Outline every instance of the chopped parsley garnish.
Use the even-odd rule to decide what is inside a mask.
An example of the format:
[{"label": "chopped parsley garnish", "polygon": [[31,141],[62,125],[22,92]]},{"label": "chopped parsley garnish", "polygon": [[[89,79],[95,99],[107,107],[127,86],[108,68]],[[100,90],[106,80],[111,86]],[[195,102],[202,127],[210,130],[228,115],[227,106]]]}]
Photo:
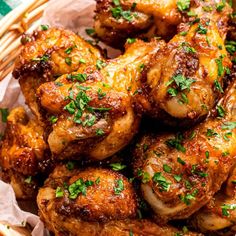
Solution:
[{"label": "chopped parsley garnish", "polygon": [[101,136],[104,135],[104,131],[101,129],[96,129],[96,134],[97,136]]},{"label": "chopped parsley garnish", "polygon": [[191,173],[198,175],[199,177],[203,177],[204,178],[208,176],[208,173],[203,172],[199,170],[198,169],[198,165],[192,165]]},{"label": "chopped parsley garnish", "polygon": [[228,132],[224,134],[223,137],[226,141],[227,141],[231,140],[228,138],[232,136],[232,132]]},{"label": "chopped parsley garnish", "polygon": [[68,161],[67,165],[66,163],[66,168],[71,171],[72,170],[74,169],[75,163],[71,161]]},{"label": "chopped parsley garnish", "polygon": [[32,59],[32,61],[39,61],[48,62],[49,58],[49,56],[48,55],[44,55],[41,57],[37,57]]},{"label": "chopped parsley garnish", "polygon": [[116,180],[115,183],[116,186],[114,187],[114,191],[116,195],[119,195],[124,189],[124,184],[122,179],[118,179],[120,180]]},{"label": "chopped parsley garnish", "polygon": [[225,122],[222,126],[221,128],[224,130],[232,130],[236,128],[236,122]]},{"label": "chopped parsley garnish", "polygon": [[73,80],[77,80],[79,82],[85,82],[87,78],[87,74],[83,74],[79,73],[80,74],[71,74],[67,75],[67,79],[70,80],[75,81]]},{"label": "chopped parsley garnish", "polygon": [[57,122],[58,118],[59,117],[53,116],[51,116],[49,120],[52,124],[55,124]]},{"label": "chopped parsley garnish", "polygon": [[169,94],[173,97],[177,96],[178,94],[178,90],[174,88],[170,88],[167,90],[168,94]]},{"label": "chopped parsley garnish", "polygon": [[[134,19],[132,18],[136,15],[134,13],[132,14],[130,10],[126,10],[125,12],[120,4],[120,1],[118,0],[113,0],[113,4],[116,6],[113,8],[111,8],[111,12],[113,17],[118,20],[121,18],[122,18],[130,22]],[[133,10],[136,6],[137,5],[132,5],[132,9],[131,10]]]},{"label": "chopped parsley garnish", "polygon": [[69,185],[68,189],[69,193],[69,198],[72,199],[76,199],[81,192],[83,195],[87,195],[86,194],[87,187],[91,186],[95,183],[92,181],[86,180],[85,183],[81,177],[80,179],[79,179],[70,185]]},{"label": "chopped parsley garnish", "polygon": [[230,214],[229,210],[235,210],[236,208],[236,204],[223,204],[221,207],[222,211],[222,215],[225,216],[230,216]]},{"label": "chopped parsley garnish", "polygon": [[110,165],[114,171],[120,171],[126,168],[126,165],[122,165],[121,163],[114,163],[110,164]]},{"label": "chopped parsley garnish", "polygon": [[169,147],[177,149],[177,150],[182,152],[184,153],[186,152],[186,148],[182,145],[183,140],[183,136],[181,134],[177,134],[177,136],[173,139],[169,139],[165,142],[168,147],[169,145]]},{"label": "chopped parsley garnish", "polygon": [[64,192],[61,187],[57,187],[55,192],[56,198],[60,198],[64,196]]},{"label": "chopped parsley garnish", "polygon": [[41,30],[45,31],[49,29],[49,26],[47,25],[41,25]]},{"label": "chopped parsley garnish", "polygon": [[182,178],[182,176],[180,175],[174,175],[174,179],[178,182],[180,182]]},{"label": "chopped parsley garnish", "polygon": [[161,172],[158,172],[154,174],[153,179],[152,177],[153,182],[157,183],[158,185],[161,189],[161,190],[165,191],[169,191],[169,190],[171,183],[167,181],[165,177],[163,176]]},{"label": "chopped parsley garnish", "polygon": [[0,108],[1,118],[2,122],[5,123],[7,122],[7,118],[9,114],[8,108]]},{"label": "chopped parsley garnish", "polygon": [[168,173],[171,173],[172,169],[169,165],[165,164],[163,166],[163,170]]},{"label": "chopped parsley garnish", "polygon": [[74,47],[70,47],[68,48],[64,51],[66,54],[70,54],[72,52],[73,48]]},{"label": "chopped parsley garnish", "polygon": [[214,83],[215,87],[220,93],[224,93],[223,89],[221,85],[218,80],[215,80]]},{"label": "chopped parsley garnish", "polygon": [[223,118],[225,115],[225,111],[223,107],[219,105],[217,105],[216,108],[218,114],[218,118],[219,117]]},{"label": "chopped parsley garnish", "polygon": [[86,64],[85,58],[84,60],[83,58],[79,60],[80,63],[85,64]]},{"label": "chopped parsley garnish", "polygon": [[95,184],[97,184],[97,186],[100,182],[100,177],[99,177],[95,180]]},{"label": "chopped parsley garnish", "polygon": [[195,196],[197,195],[198,191],[196,188],[191,194],[189,193],[188,193],[184,196],[180,196],[181,201],[183,201],[186,205],[190,205],[191,204],[191,200],[195,200]]},{"label": "chopped parsley garnish", "polygon": [[106,93],[101,91],[103,90],[100,88],[99,87],[98,92],[97,90],[99,100],[103,99],[106,95]]},{"label": "chopped parsley garnish", "polygon": [[65,63],[70,66],[72,63],[72,58],[68,57],[65,58]]},{"label": "chopped parsley garnish", "polygon": [[142,183],[146,183],[150,181],[151,178],[148,172],[144,172],[144,174],[142,171]]},{"label": "chopped parsley garnish", "polygon": [[92,36],[95,34],[95,29],[93,28],[89,28],[85,29],[85,30],[87,34],[87,35]]},{"label": "chopped parsley garnish", "polygon": [[218,132],[217,134],[214,130],[210,129],[207,129],[206,135],[207,137],[218,136]]},{"label": "chopped parsley garnish", "polygon": [[207,28],[205,28],[200,24],[199,24],[197,29],[197,33],[202,34],[207,34]]},{"label": "chopped parsley garnish", "polygon": [[107,65],[106,64],[105,62],[101,60],[97,60],[96,62],[96,66],[98,70],[100,70]]},{"label": "chopped parsley garnish", "polygon": [[32,181],[32,176],[27,177],[24,181],[25,183],[30,184]]},{"label": "chopped parsley garnish", "polygon": [[136,40],[135,38],[128,38],[127,41],[128,44],[131,44],[137,41]]},{"label": "chopped parsley garnish", "polygon": [[192,54],[196,53],[196,51],[193,47],[189,46],[189,44],[185,42],[184,42],[182,43],[181,44],[181,45],[186,52],[189,53],[194,53]]},{"label": "chopped parsley garnish", "polygon": [[236,52],[236,41],[226,41],[226,45],[225,46],[227,51],[232,55]]},{"label": "chopped parsley garnish", "polygon": [[179,157],[177,157],[177,162],[183,165],[185,165],[187,163]]},{"label": "chopped parsley garnish", "polygon": [[186,36],[188,32],[184,31],[183,31],[179,33],[181,36]]},{"label": "chopped parsley garnish", "polygon": [[216,10],[219,12],[221,12],[225,6],[225,0],[223,0],[216,5]]},{"label": "chopped parsley garnish", "polygon": [[171,81],[168,82],[167,86],[171,85],[174,82],[181,91],[186,90],[184,89],[190,90],[190,87],[193,82],[194,82],[196,81],[190,78],[187,78],[183,75],[179,74],[177,75],[172,77]]},{"label": "chopped parsley garnish", "polygon": [[178,10],[182,12],[188,10],[190,6],[190,0],[178,0],[177,3]]},{"label": "chopped parsley garnish", "polygon": [[218,67],[218,76],[221,77],[224,75],[224,69],[223,62],[223,58],[221,55],[219,58],[215,59],[215,61]]}]

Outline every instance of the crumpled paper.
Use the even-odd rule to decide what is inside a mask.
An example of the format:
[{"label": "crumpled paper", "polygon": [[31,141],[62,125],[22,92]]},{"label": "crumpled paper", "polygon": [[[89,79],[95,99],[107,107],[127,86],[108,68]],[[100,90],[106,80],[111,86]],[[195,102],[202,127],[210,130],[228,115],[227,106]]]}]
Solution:
[{"label": "crumpled paper", "polygon": [[[74,31],[86,39],[90,37],[85,33],[85,29],[93,27],[93,19],[96,2],[93,0],[51,0],[48,5],[41,20],[42,24],[47,24],[50,26],[60,27]],[[19,207],[16,201],[14,192],[11,186],[5,183],[0,180],[0,221],[5,221],[13,225],[21,226],[22,222],[26,222],[33,227],[32,236],[45,236],[49,234],[45,231],[43,223],[40,221],[39,217],[29,212],[22,211]],[[13,75],[8,75],[4,80],[0,82],[0,108],[8,108],[9,110],[20,105],[25,107],[30,114],[29,108],[25,104],[24,98],[21,92],[18,81],[11,77]],[[109,58],[119,55],[119,51],[106,46],[103,44],[98,45],[107,49]],[[4,132],[5,125],[0,120],[0,133]]]}]

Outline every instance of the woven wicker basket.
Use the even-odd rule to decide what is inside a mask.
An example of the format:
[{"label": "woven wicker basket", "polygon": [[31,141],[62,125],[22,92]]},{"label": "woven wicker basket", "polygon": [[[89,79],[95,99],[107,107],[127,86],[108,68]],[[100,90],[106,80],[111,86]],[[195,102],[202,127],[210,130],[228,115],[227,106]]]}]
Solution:
[{"label": "woven wicker basket", "polygon": [[0,21],[0,81],[2,80],[13,70],[15,58],[19,55],[21,45],[20,41],[21,37],[24,32],[31,31],[35,29],[39,26],[39,22],[36,21],[42,16],[44,10],[47,5],[48,0],[31,0],[30,2],[24,3],[19,6],[12,11],[1,20]]}]

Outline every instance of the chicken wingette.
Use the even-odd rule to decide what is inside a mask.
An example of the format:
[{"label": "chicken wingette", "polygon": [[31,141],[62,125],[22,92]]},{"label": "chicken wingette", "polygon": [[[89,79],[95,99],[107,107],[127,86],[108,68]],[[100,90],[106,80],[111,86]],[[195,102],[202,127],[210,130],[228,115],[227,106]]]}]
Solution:
[{"label": "chicken wingette", "polygon": [[91,66],[81,69],[76,72],[69,74],[65,74],[54,81],[45,83],[40,86],[37,91],[37,96],[42,108],[47,111],[47,116],[54,117],[54,123],[48,137],[48,143],[53,154],[62,159],[71,158],[80,158],[84,156],[99,160],[103,159],[112,155],[121,149],[129,143],[138,129],[140,119],[143,112],[142,106],[136,101],[136,95],[142,96],[143,103],[148,103],[141,89],[141,79],[143,70],[152,57],[164,44],[164,42],[154,40],[149,43],[138,40],[132,44],[127,44],[127,49],[125,53],[116,59],[105,61],[99,60],[96,70]]},{"label": "chicken wingette", "polygon": [[11,184],[16,194],[16,198],[30,198],[36,195],[37,182],[34,176],[47,170],[52,163],[52,159],[50,162],[50,153],[49,148],[44,139],[44,128],[38,123],[37,119],[29,119],[23,107],[18,107],[11,111],[7,119],[7,127],[3,138],[0,144],[0,156],[1,176],[3,180]]},{"label": "chicken wingette", "polygon": [[197,213],[193,215],[191,221],[199,231],[200,230],[205,233],[214,233],[218,235],[236,235],[236,170],[235,166],[230,173],[229,177],[227,181],[220,191],[213,197],[209,203],[200,209]]},{"label": "chicken wingette", "polygon": [[116,172],[107,169],[91,168],[82,170],[69,168],[70,170],[64,166],[57,166],[53,172],[46,181],[44,186],[40,190],[37,199],[40,217],[45,223],[48,229],[57,236],[62,235],[68,235],[73,236],[77,235],[86,236],[103,236],[107,235],[122,236],[136,235],[139,236],[160,236],[165,235],[169,236],[180,235],[202,235],[189,232],[184,233],[181,231],[169,226],[165,226],[161,227],[148,220],[141,220],[135,219],[137,212],[137,203],[136,194],[130,182],[122,175]]},{"label": "chicken wingette", "polygon": [[17,58],[13,72],[13,76],[18,79],[27,104],[30,108],[33,114],[37,116],[39,120],[43,120],[43,118],[35,96],[37,88],[43,83],[47,81],[53,81],[62,74],[70,73],[78,69],[87,65],[95,65],[97,61],[102,58],[100,51],[92,46],[74,33],[63,29],[53,28],[49,28],[45,25],[41,25],[41,30],[36,31],[31,35],[24,35],[22,39],[23,47],[20,54]]},{"label": "chicken wingette", "polygon": [[141,188],[144,197],[156,213],[160,217],[164,220],[179,219],[187,218],[210,201],[215,193],[220,190],[222,183],[226,180],[230,170],[235,161],[236,149],[235,150],[236,138],[236,82],[234,82],[230,89],[226,93],[223,98],[218,104],[216,108],[218,114],[210,116],[207,120],[193,128],[182,133],[173,134],[169,133],[157,135],[146,135],[138,145],[135,151],[134,168],[136,175],[142,179],[142,184]]}]

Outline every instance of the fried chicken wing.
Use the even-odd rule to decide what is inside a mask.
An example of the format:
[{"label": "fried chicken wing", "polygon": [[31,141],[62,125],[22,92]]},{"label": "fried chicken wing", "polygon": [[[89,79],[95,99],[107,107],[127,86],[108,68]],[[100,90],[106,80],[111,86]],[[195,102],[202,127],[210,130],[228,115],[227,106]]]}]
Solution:
[{"label": "fried chicken wing", "polygon": [[80,158],[82,154],[97,159],[103,159],[112,155],[129,143],[138,129],[141,112],[134,110],[135,100],[135,94],[140,93],[142,70],[149,61],[152,55],[163,46],[164,42],[154,40],[150,43],[146,43],[140,40],[128,46],[125,54],[115,59],[106,61],[99,61],[96,69],[89,67],[85,69],[81,69],[74,73],[64,75],[60,77],[55,81],[42,84],[38,89],[37,93],[42,107],[51,115],[55,116],[56,119],[48,138],[48,142],[52,153],[63,159],[70,157]]},{"label": "fried chicken wing", "polygon": [[[83,170],[74,169],[69,171],[65,166],[57,166],[54,171],[46,181],[44,187],[40,189],[37,199],[41,218],[46,224],[49,229],[56,235],[71,235],[92,236],[113,235],[117,236],[136,235],[174,235],[182,232],[172,227],[160,227],[148,220],[138,220],[134,219],[137,209],[137,201],[135,192],[131,184],[124,176],[116,172],[106,169],[91,168]],[[183,235],[198,235],[190,232]]]},{"label": "fried chicken wing", "polygon": [[227,181],[221,190],[212,198],[210,202],[198,211],[192,218],[192,222],[196,228],[200,229],[202,232],[209,233],[213,231],[215,234],[224,235],[235,235],[236,231],[236,211],[235,213],[236,205],[236,168],[234,167]]},{"label": "fried chicken wing", "polygon": [[17,79],[19,79],[22,91],[26,100],[26,104],[30,107],[32,112],[39,118],[41,117],[35,95],[37,89],[43,82],[56,80],[55,79],[63,74],[70,73],[77,70],[77,69],[86,65],[95,65],[97,60],[102,58],[99,50],[93,47],[71,31],[55,28],[50,28],[48,29],[39,31],[35,31],[32,35],[25,35],[22,40],[24,45],[16,61],[13,76]]},{"label": "fried chicken wing", "polygon": [[[225,31],[225,26],[219,30],[218,19],[220,18],[223,25],[227,24],[229,9],[225,8],[225,12],[220,14],[212,8],[211,13],[201,12],[203,8],[198,8],[193,12],[196,16],[193,21],[187,23],[181,26],[181,32],[175,36],[172,40],[155,55],[146,71],[147,71],[146,83],[143,84],[149,92],[149,100],[154,102],[150,109],[150,115],[169,121],[169,123],[175,125],[181,122],[190,123],[192,124],[207,115],[214,106],[219,97],[223,95],[223,79],[225,74],[230,72],[231,63],[224,45]],[[152,108],[158,106],[161,111],[154,113],[159,110]]]},{"label": "fried chicken wing", "polygon": [[44,171],[46,167],[50,164],[48,160],[50,156],[50,153],[47,145],[43,138],[44,130],[35,119],[29,120],[29,119],[23,107],[19,107],[12,110],[9,115],[7,119],[7,127],[2,142],[1,140],[0,155],[0,165],[2,169],[1,175],[6,182],[10,182],[14,189],[16,194],[16,198],[29,198],[35,195],[35,191],[37,183],[32,177],[39,173]]},{"label": "fried chicken wing", "polygon": [[222,184],[226,179],[232,166],[235,162],[235,145],[236,139],[235,126],[236,83],[234,82],[231,88],[217,106],[218,115],[214,115],[195,127],[183,133],[171,134],[167,133],[162,135],[148,135],[144,137],[137,147],[135,153],[134,168],[138,176],[142,177],[142,190],[144,198],[158,215],[165,220],[187,218],[207,203],[220,188]]},{"label": "fried chicken wing", "polygon": [[173,35],[175,31],[176,26],[181,22],[181,15],[177,8],[176,0],[167,0],[155,1],[151,0],[145,1],[138,0],[138,1],[129,0],[123,1],[101,0],[97,0],[96,14],[95,21],[95,29],[97,36],[103,40],[107,43],[115,47],[123,47],[125,40],[128,38],[136,37],[143,33],[146,36],[150,35],[152,36],[156,35],[161,36]]},{"label": "fried chicken wing", "polygon": [[222,3],[216,0],[205,1],[195,0],[190,1],[168,0],[155,1],[151,0],[145,1],[139,0],[135,1],[131,0],[97,0],[96,14],[95,19],[95,24],[94,24],[96,35],[105,42],[115,47],[123,47],[124,43],[127,38],[137,37],[150,38],[156,36],[161,36],[169,40],[177,31],[177,26],[182,22],[197,21],[204,15],[221,15],[222,17],[218,18],[218,23],[217,24],[220,30],[222,30],[222,34],[225,34],[225,24],[224,19],[227,14],[231,12],[229,5],[226,2]]}]

